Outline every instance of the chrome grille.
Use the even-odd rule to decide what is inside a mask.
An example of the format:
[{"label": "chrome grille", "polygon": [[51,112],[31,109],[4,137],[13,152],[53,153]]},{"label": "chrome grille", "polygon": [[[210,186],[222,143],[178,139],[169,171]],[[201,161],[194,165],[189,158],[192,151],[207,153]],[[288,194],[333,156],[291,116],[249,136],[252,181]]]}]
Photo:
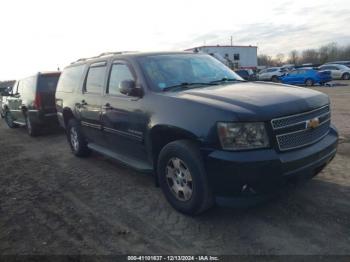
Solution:
[{"label": "chrome grille", "polygon": [[311,111],[299,114],[274,119],[271,121],[273,129],[278,129],[283,128],[294,125],[307,120],[325,115],[330,114],[330,110],[329,105]]},{"label": "chrome grille", "polygon": [[277,139],[279,147],[281,151],[298,148],[312,144],[323,138],[324,136],[328,134],[329,130],[330,120],[329,120],[325,122],[324,122],[318,127],[314,129],[307,129],[291,133],[289,133],[281,135],[277,135]]},{"label": "chrome grille", "polygon": [[[313,144],[328,134],[330,126],[330,108],[328,105],[318,109],[300,114],[288,116],[282,118],[274,119],[271,122],[273,129],[276,134],[276,138],[278,146],[280,151],[284,151],[298,148]],[[318,117],[319,121],[319,125],[314,128],[308,128],[306,123],[310,120]]]}]

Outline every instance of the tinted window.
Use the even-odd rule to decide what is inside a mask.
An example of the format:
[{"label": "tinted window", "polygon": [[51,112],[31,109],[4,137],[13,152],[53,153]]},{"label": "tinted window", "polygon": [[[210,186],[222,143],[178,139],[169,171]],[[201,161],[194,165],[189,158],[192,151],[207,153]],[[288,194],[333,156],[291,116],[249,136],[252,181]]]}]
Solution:
[{"label": "tinted window", "polygon": [[57,91],[64,92],[72,92],[78,88],[85,68],[85,65],[80,65],[78,66],[70,67],[65,69],[60,77],[57,88]]},{"label": "tinted window", "polygon": [[240,54],[234,54],[234,60],[240,60]]},{"label": "tinted window", "polygon": [[91,66],[89,70],[86,81],[85,90],[85,92],[100,94],[102,93],[102,91],[105,79],[106,71],[106,66]]},{"label": "tinted window", "polygon": [[46,92],[51,93],[56,91],[57,84],[59,79],[59,75],[57,74],[53,75],[41,75],[39,79],[38,90],[42,92]]},{"label": "tinted window", "polygon": [[296,70],[291,72],[290,71],[289,75],[297,75],[298,73],[298,71]]},{"label": "tinted window", "polygon": [[126,64],[114,64],[111,71],[108,88],[108,93],[112,95],[120,95],[120,84],[121,86],[122,81],[129,80],[134,80],[134,78],[129,68]]}]

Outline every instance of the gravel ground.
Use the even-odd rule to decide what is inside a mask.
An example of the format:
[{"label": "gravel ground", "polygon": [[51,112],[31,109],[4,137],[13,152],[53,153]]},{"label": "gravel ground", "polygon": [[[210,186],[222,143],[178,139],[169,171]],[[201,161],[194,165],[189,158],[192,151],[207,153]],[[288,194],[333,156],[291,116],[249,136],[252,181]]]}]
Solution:
[{"label": "gravel ground", "polygon": [[208,212],[196,217],[188,217],[178,213],[169,206],[159,188],[155,188],[152,177],[127,169],[110,160],[96,154],[87,159],[76,158],[71,153],[63,133],[55,133],[35,138],[28,137],[23,128],[12,130],[6,127],[4,122],[0,120],[0,254],[96,254],[100,255],[131,254],[204,254],[350,254],[350,85],[332,88],[314,88],[330,95],[333,105],[333,121],[338,128],[342,137],[337,156],[329,166],[317,177],[305,184],[294,189],[289,189],[276,199],[255,207],[234,209],[216,207]]}]

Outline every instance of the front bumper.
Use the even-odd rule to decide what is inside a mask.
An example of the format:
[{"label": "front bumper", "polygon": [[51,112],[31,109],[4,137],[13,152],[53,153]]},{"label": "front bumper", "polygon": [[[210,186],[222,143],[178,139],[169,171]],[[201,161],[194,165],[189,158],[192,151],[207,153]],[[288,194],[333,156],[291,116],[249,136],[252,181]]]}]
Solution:
[{"label": "front bumper", "polygon": [[251,191],[259,193],[270,193],[275,190],[280,188],[282,185],[291,180],[304,180],[312,177],[317,174],[332,160],[336,153],[338,141],[338,133],[333,125],[330,131],[323,139],[312,145],[307,147],[286,152],[280,152],[274,149],[267,149],[236,152],[219,150],[208,153],[203,150],[204,159],[210,185],[215,196],[220,197],[227,197],[241,195],[242,191],[247,188],[252,189]]}]

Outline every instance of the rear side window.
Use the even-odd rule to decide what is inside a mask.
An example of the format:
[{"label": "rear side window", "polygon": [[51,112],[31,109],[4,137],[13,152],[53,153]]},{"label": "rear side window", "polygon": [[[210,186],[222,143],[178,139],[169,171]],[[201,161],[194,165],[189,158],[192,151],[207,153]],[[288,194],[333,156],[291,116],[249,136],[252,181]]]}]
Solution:
[{"label": "rear side window", "polygon": [[120,85],[122,81],[129,80],[134,80],[134,78],[129,68],[126,64],[113,64],[110,76],[108,87],[108,93],[112,95],[120,95]]},{"label": "rear side window", "polygon": [[70,93],[77,89],[80,85],[82,76],[84,72],[85,66],[86,65],[80,65],[78,66],[70,67],[65,69],[61,75],[58,82],[57,91],[62,92],[66,92]]},{"label": "rear side window", "polygon": [[87,75],[85,87],[84,91],[90,93],[101,94],[103,89],[106,73],[106,66],[104,62],[104,65],[100,65],[96,66],[92,65],[89,69],[88,75]]},{"label": "rear side window", "polygon": [[20,93],[22,97],[34,96],[34,95],[36,88],[36,82],[37,78],[36,76],[32,76],[24,79],[20,81],[20,83],[18,87],[18,93]]},{"label": "rear side window", "polygon": [[39,78],[38,87],[38,91],[48,93],[52,93],[56,91],[57,84],[59,79],[59,75],[57,74],[53,75],[41,75]]}]

